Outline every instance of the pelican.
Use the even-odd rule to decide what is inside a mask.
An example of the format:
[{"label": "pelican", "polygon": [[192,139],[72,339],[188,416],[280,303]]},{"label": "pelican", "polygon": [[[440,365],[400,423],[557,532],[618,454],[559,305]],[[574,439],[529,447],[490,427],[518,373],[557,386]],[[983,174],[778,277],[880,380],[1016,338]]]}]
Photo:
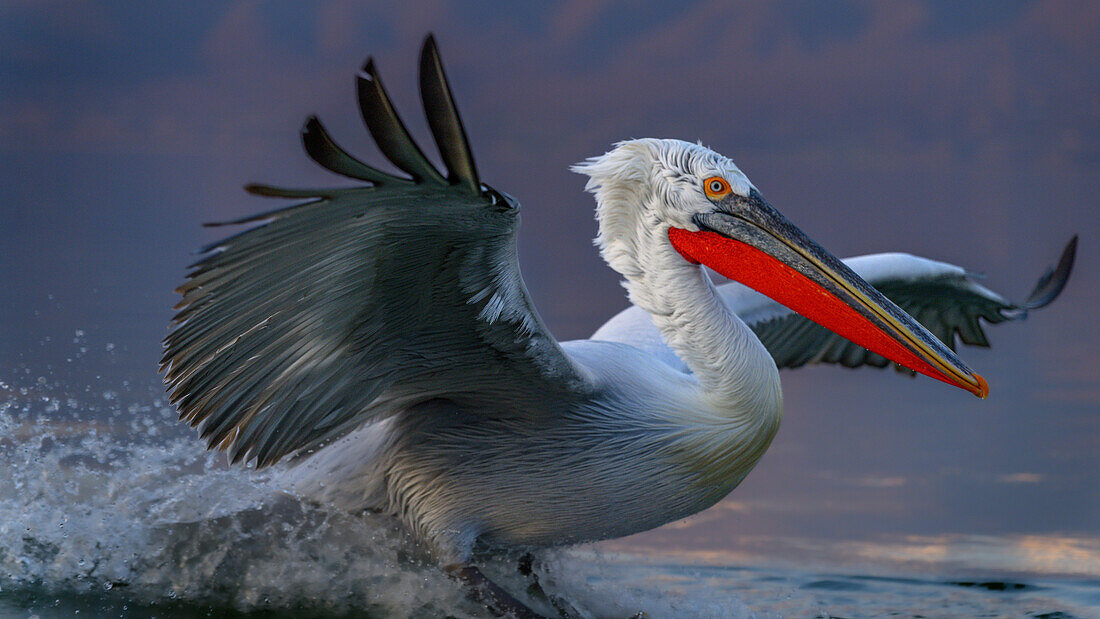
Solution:
[{"label": "pelican", "polygon": [[[967,344],[988,345],[978,318],[994,323],[1022,317],[1059,295],[1072,266],[1076,237],[1024,304],[1010,303],[953,265],[896,253],[840,261],[783,217],[730,159],[700,145],[672,139],[630,139],[574,167],[595,197],[599,252],[623,279],[632,305],[586,340],[557,342],[532,305],[517,263],[518,201],[481,182],[432,36],[421,49],[419,83],[427,120],[446,170],[438,171],[413,141],[390,100],[372,60],[367,61],[356,84],[363,119],[379,149],[404,175],[390,174],[363,163],[338,146],[314,116],[303,125],[304,149],[319,165],[364,184],[338,189],[288,189],[249,184],[252,194],[297,199],[292,205],[225,223],[254,225],[208,247],[189,271],[166,344],[161,370],[182,420],[197,428],[209,447],[225,450],[231,460],[265,467],[287,458],[286,480],[301,495],[342,509],[379,511],[397,516],[448,572],[468,583],[494,612],[527,616],[531,611],[482,575],[475,562],[485,551],[578,543],[625,536],[695,514],[727,496],[763,457],[779,426],[783,408],[779,370],[815,362],[904,367],[985,398],[988,384],[954,354],[955,333]],[[704,265],[735,282],[717,286]]]}]

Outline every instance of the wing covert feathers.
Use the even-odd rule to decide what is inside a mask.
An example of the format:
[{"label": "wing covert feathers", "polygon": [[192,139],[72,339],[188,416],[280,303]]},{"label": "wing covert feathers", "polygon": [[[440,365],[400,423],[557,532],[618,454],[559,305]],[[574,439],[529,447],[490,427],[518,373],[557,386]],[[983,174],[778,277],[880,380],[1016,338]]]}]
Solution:
[{"label": "wing covert feathers", "polygon": [[443,398],[475,415],[501,415],[521,419],[553,413],[587,384],[538,317],[519,273],[515,247],[518,205],[508,196],[480,184],[432,39],[427,40],[423,56],[424,103],[450,175],[447,179],[430,164],[405,130],[370,62],[358,86],[365,122],[383,154],[413,179],[390,175],[361,162],[337,145],[316,118],[308,119],[302,131],[303,147],[314,161],[333,172],[368,183],[364,186],[323,189],[290,189],[251,184],[246,189],[256,195],[298,199],[298,203],[228,222],[257,225],[204,247],[200,259],[190,266],[160,363],[165,382],[182,419],[197,428],[210,447],[226,450],[233,461],[247,460],[264,467],[289,454],[307,452],[367,422],[411,410],[424,401]]}]

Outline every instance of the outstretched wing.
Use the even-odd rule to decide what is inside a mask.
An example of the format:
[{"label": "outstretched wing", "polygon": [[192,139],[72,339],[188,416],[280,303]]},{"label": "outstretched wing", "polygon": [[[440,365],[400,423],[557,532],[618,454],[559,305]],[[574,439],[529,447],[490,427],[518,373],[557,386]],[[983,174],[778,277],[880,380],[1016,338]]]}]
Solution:
[{"label": "outstretched wing", "polygon": [[358,80],[359,100],[365,122],[383,155],[412,178],[389,175],[358,161],[334,143],[316,118],[309,118],[302,132],[305,149],[316,162],[336,173],[369,183],[365,186],[345,189],[289,190],[253,185],[246,189],[259,195],[305,199],[297,204],[228,223],[258,225],[207,247],[178,291],[183,296],[166,342],[161,369],[182,419],[199,428],[208,445],[228,450],[233,460],[255,460],[260,467],[335,438],[370,419],[385,416],[430,399],[446,398],[475,414],[525,417],[548,414],[584,389],[586,383],[536,314],[519,272],[516,254],[517,202],[481,184],[432,37],[427,38],[420,62],[421,92],[430,127],[448,171],[445,177],[424,157],[398,117],[370,60]]},{"label": "outstretched wing", "polygon": [[[1065,248],[1058,264],[1041,278],[1025,302],[1016,305],[978,283],[974,275],[959,267],[906,254],[878,254],[845,259],[845,263],[954,350],[957,338],[967,345],[989,346],[979,318],[992,324],[1025,318],[1029,310],[1041,308],[1058,296],[1068,279],[1073,263],[1077,240],[1075,236]],[[886,367],[890,361],[839,336],[764,296],[740,284],[729,283],[717,287],[726,305],[749,325],[771,354],[779,368],[795,368],[812,363],[836,363],[849,367],[869,366]],[[597,331],[593,338],[628,343],[648,351],[682,371],[691,371],[665,343],[645,312],[632,306],[616,316]],[[913,373],[904,367],[896,366],[901,371]]]},{"label": "outstretched wing", "polygon": [[[967,345],[989,347],[980,319],[992,324],[1025,318],[1029,310],[1041,308],[1058,296],[1065,284],[1072,268],[1076,245],[1075,236],[1065,248],[1057,267],[1050,270],[1040,279],[1025,302],[1018,304],[1012,303],[977,282],[974,275],[959,267],[906,254],[881,254],[858,257],[846,261],[850,267],[955,351],[958,340]],[[862,366],[885,367],[892,362],[829,331],[768,299],[739,313],[769,351],[779,368],[796,368],[811,363],[833,363],[852,368]],[[898,370],[912,374],[911,370],[894,364]],[[731,288],[727,294],[731,297],[735,294]]]}]

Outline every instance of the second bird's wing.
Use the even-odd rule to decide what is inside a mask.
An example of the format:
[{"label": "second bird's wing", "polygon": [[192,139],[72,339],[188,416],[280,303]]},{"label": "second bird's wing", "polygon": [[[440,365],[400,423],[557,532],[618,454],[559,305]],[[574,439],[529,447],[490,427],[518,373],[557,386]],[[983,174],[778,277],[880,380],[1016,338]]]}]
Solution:
[{"label": "second bird's wing", "polygon": [[227,450],[233,460],[254,460],[260,467],[335,438],[364,423],[435,398],[448,399],[474,414],[524,416],[553,414],[553,408],[586,389],[583,377],[550,334],[533,307],[520,274],[516,256],[517,202],[480,183],[433,41],[429,37],[421,56],[420,85],[429,124],[449,173],[444,177],[422,154],[397,116],[370,61],[359,78],[358,91],[364,119],[382,153],[412,178],[389,175],[356,160],[334,143],[315,117],[307,122],[302,135],[307,154],[326,168],[369,185],[344,189],[290,190],[250,185],[255,194],[300,199],[298,204],[229,223],[258,225],[207,247],[178,291],[183,295],[167,339],[161,369],[182,419],[197,427],[210,446]]},{"label": "second bird's wing", "polygon": [[[957,266],[906,254],[880,254],[857,257],[844,261],[855,271],[955,351],[958,341],[968,345],[988,347],[989,343],[979,319],[992,324],[1025,318],[1029,310],[1041,308],[1058,296],[1066,282],[1072,267],[1076,244],[1075,236],[1065,248],[1058,265],[1041,278],[1026,301],[1019,304],[1013,303],[978,283],[975,275]],[[847,340],[770,300],[744,303],[745,297],[729,284],[720,288],[729,303],[743,303],[737,312],[753,330],[771,354],[779,368],[795,368],[812,363],[833,363],[853,368],[865,365],[881,368],[891,364],[889,360]],[[912,374],[911,370],[895,365],[898,370]]]}]

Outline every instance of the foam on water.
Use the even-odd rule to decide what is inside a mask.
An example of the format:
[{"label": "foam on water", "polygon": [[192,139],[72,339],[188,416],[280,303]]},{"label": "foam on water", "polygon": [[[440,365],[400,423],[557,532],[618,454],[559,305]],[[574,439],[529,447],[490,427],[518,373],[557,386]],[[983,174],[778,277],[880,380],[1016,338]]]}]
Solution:
[{"label": "foam on water", "polygon": [[[290,616],[339,614],[381,617],[487,617],[487,610],[468,599],[462,586],[448,578],[394,520],[378,514],[351,514],[306,503],[280,489],[279,466],[261,472],[225,463],[224,456],[209,452],[166,404],[158,384],[141,389],[122,381],[108,382],[87,371],[93,384],[74,386],[48,372],[43,376],[21,366],[0,372],[0,616],[70,616],[78,611],[98,616],[201,616],[254,611]],[[630,541],[545,552],[536,557],[535,574],[553,602],[580,617],[629,617],[642,610],[650,617],[878,616],[898,613],[930,616],[1017,615],[1022,607],[1031,616],[1100,617],[1100,540],[1063,538],[1010,540],[949,538],[860,541],[822,548],[819,541],[784,539],[740,540],[742,553],[726,547],[695,554],[631,547]],[[505,588],[550,617],[558,614],[549,602],[524,596],[530,581],[519,573],[515,555],[488,560],[481,568]],[[954,567],[941,560],[919,567],[928,556],[960,558]],[[793,564],[775,564],[777,556],[795,557]],[[824,561],[809,566],[815,553]]]},{"label": "foam on water", "polygon": [[39,420],[28,426],[4,418],[0,436],[17,437],[4,440],[0,466],[12,473],[0,481],[0,585],[6,590],[39,589],[46,593],[87,593],[119,590],[124,597],[145,604],[174,600],[249,610],[301,606],[333,609],[378,607],[396,614],[464,609],[462,591],[421,560],[404,558],[406,541],[392,523],[327,512],[307,505],[272,489],[269,474],[225,467],[217,456],[204,452],[195,439],[177,438],[153,441],[146,433],[123,441],[92,426],[75,433],[72,427],[59,429]]},{"label": "foam on water", "polygon": [[[349,514],[309,504],[279,490],[279,467],[259,472],[241,466],[229,467],[222,455],[208,452],[151,389],[148,395],[130,393],[131,404],[112,391],[79,390],[87,405],[55,382],[34,380],[19,388],[0,382],[0,493],[0,611],[14,608],[119,614],[137,608],[171,614],[257,610],[329,613],[367,613],[373,616],[486,617],[485,609],[468,600],[461,586],[444,575],[393,519],[378,514]],[[594,552],[565,550],[540,555],[535,570],[549,595],[581,616],[629,616],[643,608],[651,617],[683,615],[687,603],[692,616],[749,616],[749,611],[727,595],[682,596],[612,581]],[[528,585],[511,556],[490,561],[483,569],[510,591],[522,593]],[[531,605],[555,615],[549,605],[530,599]]]}]

